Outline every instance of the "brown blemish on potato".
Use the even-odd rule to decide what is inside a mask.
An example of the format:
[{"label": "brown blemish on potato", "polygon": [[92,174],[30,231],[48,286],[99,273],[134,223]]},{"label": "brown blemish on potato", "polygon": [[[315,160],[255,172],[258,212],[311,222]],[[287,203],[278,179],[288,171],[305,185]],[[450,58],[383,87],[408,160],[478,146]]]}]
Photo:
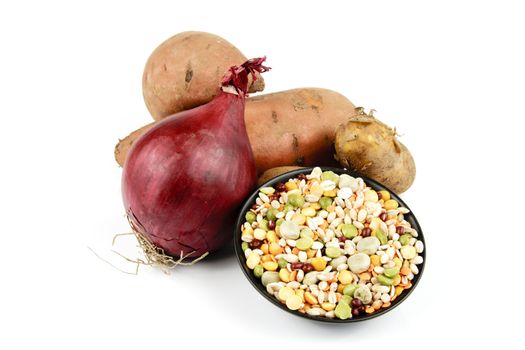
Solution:
[{"label": "brown blemish on potato", "polygon": [[313,106],[313,104],[311,107],[314,111],[317,117],[320,118],[321,118],[320,111],[319,113],[319,108],[317,106]]},{"label": "brown blemish on potato", "polygon": [[188,68],[187,68],[185,77],[185,81],[187,84],[191,82],[193,75],[193,71],[190,64],[189,64]]},{"label": "brown blemish on potato", "polygon": [[167,69],[167,65],[165,64],[163,64],[163,68],[165,72],[166,71],[169,69]]},{"label": "brown blemish on potato", "polygon": [[301,156],[297,158],[295,163],[297,164],[295,165],[303,166],[305,162],[305,160],[304,156]]},{"label": "brown blemish on potato", "polygon": [[293,145],[293,150],[296,151],[298,150],[299,144],[297,136],[295,134],[291,135],[293,136],[292,147]]},{"label": "brown blemish on potato", "polygon": [[278,123],[278,119],[277,112],[273,111],[272,110],[271,115],[273,123]]}]

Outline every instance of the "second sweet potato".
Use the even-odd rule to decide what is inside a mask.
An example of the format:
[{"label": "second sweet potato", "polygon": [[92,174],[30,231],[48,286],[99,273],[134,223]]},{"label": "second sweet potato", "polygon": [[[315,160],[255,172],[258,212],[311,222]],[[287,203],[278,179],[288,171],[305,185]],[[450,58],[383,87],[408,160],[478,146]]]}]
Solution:
[{"label": "second sweet potato", "polygon": [[[245,118],[247,131],[254,154],[257,167],[259,174],[270,168],[295,164],[299,166],[326,166],[335,165],[333,145],[336,128],[355,114],[355,106],[344,96],[334,91],[317,88],[302,88],[248,98],[246,103]],[[127,152],[137,138],[149,129],[150,124],[134,132],[119,142],[115,150],[115,155],[118,163],[122,166]]]}]

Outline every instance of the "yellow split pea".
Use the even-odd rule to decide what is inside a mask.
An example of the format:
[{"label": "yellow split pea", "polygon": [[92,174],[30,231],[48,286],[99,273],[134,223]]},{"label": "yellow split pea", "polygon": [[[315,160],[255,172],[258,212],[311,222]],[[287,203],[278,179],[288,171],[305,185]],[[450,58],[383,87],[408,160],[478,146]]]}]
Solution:
[{"label": "yellow split pea", "polygon": [[339,272],[339,276],[338,277],[339,281],[343,284],[349,284],[353,281],[353,277],[350,271],[346,270],[344,270]]},{"label": "yellow split pea", "polygon": [[324,259],[320,257],[315,257],[317,258],[312,258],[310,263],[314,268],[317,271],[323,271],[325,268],[327,264],[327,261]]}]

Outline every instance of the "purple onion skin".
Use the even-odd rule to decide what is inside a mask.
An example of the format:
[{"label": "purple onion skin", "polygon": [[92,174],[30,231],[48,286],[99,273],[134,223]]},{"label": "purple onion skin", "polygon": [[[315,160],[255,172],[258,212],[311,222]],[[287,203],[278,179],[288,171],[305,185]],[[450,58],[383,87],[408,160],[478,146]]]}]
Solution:
[{"label": "purple onion skin", "polygon": [[208,104],[175,114],[163,120],[136,141],[129,154],[123,168],[122,191],[125,208],[133,226],[154,244],[171,256],[189,255],[195,258],[206,252],[216,251],[232,238],[233,222],[240,205],[256,184],[256,168],[244,121],[244,96],[222,92]]}]

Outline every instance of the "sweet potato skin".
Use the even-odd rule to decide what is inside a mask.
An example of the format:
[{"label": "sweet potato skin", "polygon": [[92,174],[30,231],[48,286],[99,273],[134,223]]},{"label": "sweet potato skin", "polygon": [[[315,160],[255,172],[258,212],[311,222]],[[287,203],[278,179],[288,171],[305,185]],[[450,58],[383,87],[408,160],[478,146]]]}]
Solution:
[{"label": "sweet potato skin", "polygon": [[[146,63],[143,75],[143,94],[146,105],[152,116],[155,120],[159,120],[166,116],[204,104],[210,101],[219,93],[221,79],[231,66],[241,64],[248,59],[233,45],[219,36],[204,32],[190,31],[180,33],[168,39],[155,49]],[[250,87],[249,92],[263,91],[264,87],[264,80],[259,74],[257,79]]]},{"label": "sweet potato skin", "polygon": [[282,167],[277,167],[269,169],[263,172],[258,179],[258,186],[262,185],[273,178],[290,171],[298,169],[300,169],[303,167],[295,166],[280,166]]},{"label": "sweet potato skin", "polygon": [[153,126],[156,123],[154,122],[146,125],[134,131],[119,141],[115,147],[114,151],[114,155],[115,159],[120,166],[123,167],[128,152],[133,145],[136,140]]},{"label": "sweet potato skin", "polygon": [[245,118],[247,130],[251,143],[259,173],[271,168],[288,165],[307,166],[332,166],[337,164],[333,157],[333,146],[336,128],[350,117],[355,114],[355,106],[344,96],[334,91],[317,88],[302,88],[258,96],[250,98],[246,106]]},{"label": "sweet potato skin", "polygon": [[[254,154],[258,172],[261,175],[265,170],[281,166],[337,166],[334,156],[333,144],[337,127],[345,122],[356,113],[354,105],[344,96],[331,90],[316,88],[302,88],[253,97],[247,100],[245,112],[245,119],[247,131]],[[135,139],[150,128],[146,126],[125,137],[117,146],[115,153],[118,163],[122,166],[126,154]]]}]

